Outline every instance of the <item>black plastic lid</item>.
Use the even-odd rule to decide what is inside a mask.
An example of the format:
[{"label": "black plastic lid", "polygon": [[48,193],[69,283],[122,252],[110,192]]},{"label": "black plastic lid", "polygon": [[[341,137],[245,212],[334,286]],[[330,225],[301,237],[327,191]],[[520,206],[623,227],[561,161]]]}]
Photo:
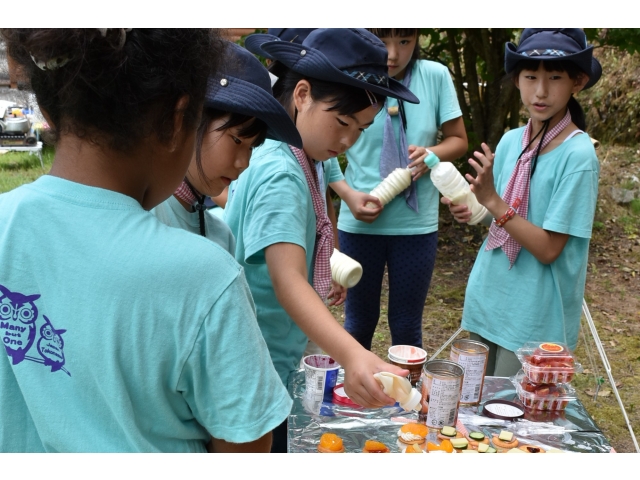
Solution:
[{"label": "black plastic lid", "polygon": [[525,412],[524,407],[514,402],[501,399],[494,399],[486,402],[483,406],[482,411],[482,415],[492,418],[503,420],[513,420],[524,417]]}]

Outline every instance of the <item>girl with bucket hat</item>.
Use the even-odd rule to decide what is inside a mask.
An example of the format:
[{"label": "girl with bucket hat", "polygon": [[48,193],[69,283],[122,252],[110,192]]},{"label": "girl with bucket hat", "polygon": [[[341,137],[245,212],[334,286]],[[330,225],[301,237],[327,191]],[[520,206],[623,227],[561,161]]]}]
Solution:
[{"label": "girl with bucket hat", "polygon": [[[506,132],[498,145],[494,155],[485,143],[469,162],[478,174],[474,177],[466,175],[478,200],[491,214],[486,223],[490,225],[489,234],[479,252],[468,282],[461,325],[475,338],[490,346],[490,362],[487,375],[508,376],[517,373],[521,365],[513,352],[528,341],[565,342],[572,350],[576,347],[586,275],[589,242],[597,198],[599,163],[589,136],[583,132],[586,128],[583,111],[573,95],[595,84],[601,76],[601,68],[581,29],[524,29],[518,46],[507,42],[505,54],[505,71],[512,76],[530,118],[526,126]],[[471,214],[466,206],[448,206],[458,222],[467,222]]]},{"label": "girl with bucket hat", "polygon": [[209,77],[219,69],[225,46],[219,34],[207,29],[1,29],[10,56],[21,66],[34,91],[41,110],[58,135],[51,172],[0,196],[0,316],[6,355],[0,355],[0,452],[269,452],[272,429],[288,417],[292,403],[275,370],[256,321],[255,310],[243,271],[233,258],[209,240],[161,223],[148,211],[165,200],[181,182],[190,164]]},{"label": "girl with bucket hat", "polygon": [[[377,37],[362,29],[319,29],[310,33],[301,44],[280,41],[277,37],[263,35],[247,37],[245,45],[255,53],[266,52],[275,59],[269,70],[279,78],[274,85],[274,94],[294,121],[303,140],[303,150],[282,142],[268,141],[254,152],[250,167],[231,186],[224,218],[237,238],[236,259],[244,268],[256,305],[259,324],[282,382],[286,385],[290,374],[297,369],[309,337],[344,367],[346,390],[351,399],[366,407],[377,407],[394,403],[393,399],[385,395],[372,375],[384,371],[406,376],[409,372],[388,364],[360,346],[333,317],[324,304],[331,287],[330,256],[333,250],[332,228],[322,205],[324,192],[319,187],[313,160],[324,161],[343,152],[352,145],[373,120],[387,95],[413,102],[419,101],[408,89],[387,76],[386,50]],[[286,422],[274,432],[274,451],[286,451]]]},{"label": "girl with bucket hat", "polygon": [[233,255],[235,254],[235,239],[226,223],[204,206],[206,196],[216,197],[248,167],[252,150],[262,144],[266,138],[282,141],[300,148],[302,144],[299,133],[285,110],[272,95],[270,74],[253,54],[233,42],[226,42],[226,58],[222,71],[209,79],[202,117],[196,136],[196,146],[191,163],[181,184],[172,196],[152,211],[162,222],[170,226],[178,227],[209,238]]},{"label": "girl with bucket hat", "polygon": [[[415,105],[389,98],[372,126],[347,153],[348,164],[345,174],[347,183],[356,190],[369,191],[396,168],[415,167],[410,187],[386,205],[379,217],[371,223],[361,221],[352,209],[342,208],[339,216],[338,229],[342,251],[362,264],[364,277],[350,290],[345,307],[345,329],[369,350],[380,315],[380,298],[385,266],[389,280],[388,321],[393,345],[411,345],[422,348],[423,309],[436,259],[439,195],[428,174],[424,159],[431,150],[442,160],[451,161],[464,154],[468,146],[462,115],[451,76],[445,66],[433,61],[419,60],[418,29],[390,29],[369,29],[387,46],[389,75],[399,80],[421,99],[420,104]],[[438,129],[443,132],[443,141],[437,142]]]}]

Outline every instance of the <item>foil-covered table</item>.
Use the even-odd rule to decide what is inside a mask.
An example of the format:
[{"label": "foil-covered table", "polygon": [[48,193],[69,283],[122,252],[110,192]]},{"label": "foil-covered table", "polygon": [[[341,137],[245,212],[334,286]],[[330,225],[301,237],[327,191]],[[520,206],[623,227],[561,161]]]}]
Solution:
[{"label": "foil-covered table", "polygon": [[[527,413],[524,418],[513,421],[497,420],[481,415],[483,403],[495,397],[519,403],[514,386],[508,378],[498,377],[485,377],[481,404],[477,407],[460,407],[457,428],[463,431],[481,431],[489,438],[503,430],[512,431],[521,442],[538,446],[545,449],[554,448],[569,452],[612,452],[611,446],[579,400],[571,401],[563,412],[547,412]],[[376,409],[365,409],[324,402],[319,407],[319,413],[313,413],[306,409],[303,403],[303,396],[305,388],[305,377],[303,369],[291,375],[288,388],[294,400],[291,413],[288,419],[288,452],[293,453],[316,453],[321,434],[329,432],[337,434],[342,438],[346,452],[361,452],[366,440],[371,439],[385,443],[392,452],[401,452],[405,445],[398,441],[398,431],[403,424],[417,420],[417,412],[406,412],[398,405]],[[427,438],[429,442],[439,443],[434,430]],[[342,383],[344,374],[341,370],[337,383]]]}]

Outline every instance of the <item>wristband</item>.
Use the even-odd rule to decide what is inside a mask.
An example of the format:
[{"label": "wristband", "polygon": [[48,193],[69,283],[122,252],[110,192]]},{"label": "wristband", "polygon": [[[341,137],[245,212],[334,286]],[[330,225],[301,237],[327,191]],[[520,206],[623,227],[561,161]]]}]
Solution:
[{"label": "wristband", "polygon": [[519,198],[516,198],[515,202],[514,202],[513,206],[509,206],[505,214],[498,219],[494,219],[494,222],[497,226],[502,228],[517,212],[517,208],[518,208],[521,202]]}]

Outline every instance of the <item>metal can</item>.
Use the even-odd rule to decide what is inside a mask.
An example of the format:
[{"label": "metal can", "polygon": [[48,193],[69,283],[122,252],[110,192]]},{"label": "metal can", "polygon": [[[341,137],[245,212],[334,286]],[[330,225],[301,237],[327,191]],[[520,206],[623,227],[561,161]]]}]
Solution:
[{"label": "metal can", "polygon": [[482,394],[482,389],[487,366],[489,347],[481,342],[467,339],[461,339],[453,342],[449,359],[463,367],[465,372],[463,380],[460,403],[464,405],[479,405]]},{"label": "metal can", "polygon": [[419,415],[419,421],[426,424],[429,429],[440,429],[444,426],[456,426],[460,396],[465,369],[458,364],[449,360],[433,360],[425,363],[422,373],[422,384],[421,391],[422,395],[421,408]]}]

